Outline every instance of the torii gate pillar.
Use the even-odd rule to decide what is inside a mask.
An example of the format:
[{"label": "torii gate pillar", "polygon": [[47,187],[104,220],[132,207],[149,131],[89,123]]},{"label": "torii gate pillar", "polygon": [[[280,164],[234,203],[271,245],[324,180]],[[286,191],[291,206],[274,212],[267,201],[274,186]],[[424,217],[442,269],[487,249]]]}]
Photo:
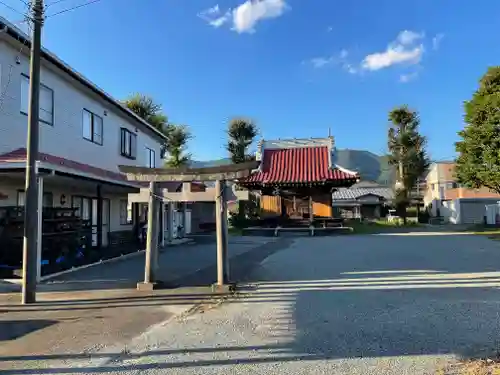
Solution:
[{"label": "torii gate pillar", "polygon": [[150,185],[146,257],[144,282],[136,284],[139,290],[152,290],[158,282],[158,217],[160,204],[158,200],[157,182],[164,181],[190,182],[197,181],[216,181],[216,225],[217,247],[217,282],[214,288],[220,291],[224,291],[227,285],[230,289],[229,279],[228,235],[227,220],[227,201],[225,185],[227,180],[237,180],[248,176],[260,165],[256,160],[244,163],[204,168],[169,168],[150,168],[127,166],[119,166],[120,171],[127,174],[127,179],[131,181],[148,181]]}]

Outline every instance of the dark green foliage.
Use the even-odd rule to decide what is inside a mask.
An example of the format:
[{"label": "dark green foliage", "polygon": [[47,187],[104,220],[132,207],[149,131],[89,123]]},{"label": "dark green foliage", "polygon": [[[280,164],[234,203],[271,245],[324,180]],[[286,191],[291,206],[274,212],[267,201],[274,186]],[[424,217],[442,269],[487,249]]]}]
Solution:
[{"label": "dark green foliage", "polygon": [[248,147],[254,142],[255,138],[258,134],[257,126],[250,120],[241,118],[232,119],[229,124],[227,132],[228,138],[228,142],[226,147],[233,163],[240,163],[251,160],[255,157],[248,154]]},{"label": "dark green foliage", "polygon": [[500,194],[500,67],[491,67],[482,78],[478,89],[474,94],[471,100],[464,103],[466,128],[458,133],[462,140],[456,143],[456,150],[459,154],[456,160],[456,167],[455,172],[459,183],[471,188],[486,187]]},{"label": "dark green foliage", "polygon": [[192,137],[188,128],[184,125],[175,125],[168,122],[168,117],[162,111],[162,106],[154,101],[154,99],[146,95],[140,94],[134,94],[124,101],[125,106],[162,133],[167,137],[167,141],[162,145],[161,158],[163,159],[168,152],[169,156],[167,160],[166,165],[170,167],[181,167],[189,164],[190,158],[189,154],[184,154],[187,143]]},{"label": "dark green foliage", "polygon": [[167,116],[162,113],[162,106],[158,104],[150,97],[145,95],[139,94],[133,94],[124,101],[125,105],[136,114],[158,130],[162,131],[164,127],[168,125],[168,120]]},{"label": "dark green foliage", "polygon": [[[236,118],[230,121],[227,132],[228,137],[228,141],[226,148],[229,153],[231,161],[236,164],[245,162],[246,161],[254,160],[254,156],[248,153],[248,149],[255,139],[258,134],[258,129],[254,122],[248,119],[240,118]],[[238,219],[233,219],[240,223],[243,223],[249,215],[248,210],[253,207],[249,202],[239,201],[238,204]],[[253,211],[249,213],[253,216]]]},{"label": "dark green foliage", "polygon": [[192,137],[192,136],[188,127],[184,125],[172,125],[172,128],[167,136],[168,140],[166,144],[166,150],[168,154],[166,165],[169,167],[176,168],[189,165],[190,163],[191,155],[184,153],[188,142]]},{"label": "dark green foliage", "polygon": [[398,213],[406,222],[406,209],[410,202],[410,194],[415,187],[419,179],[427,169],[429,165],[429,161],[426,151],[426,138],[419,133],[419,127],[420,121],[417,112],[410,110],[406,105],[393,109],[389,114],[389,120],[391,125],[388,131],[388,147],[389,151],[388,162],[396,167],[397,179],[400,183],[395,192],[395,202]]}]

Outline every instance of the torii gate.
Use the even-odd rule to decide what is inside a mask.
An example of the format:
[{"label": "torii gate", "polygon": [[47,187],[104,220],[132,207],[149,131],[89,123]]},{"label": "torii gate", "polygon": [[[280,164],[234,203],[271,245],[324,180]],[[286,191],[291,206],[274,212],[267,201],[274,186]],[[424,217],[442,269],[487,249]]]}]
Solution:
[{"label": "torii gate", "polygon": [[227,198],[224,193],[226,189],[226,181],[240,179],[248,176],[260,165],[257,160],[244,163],[202,168],[153,168],[129,166],[119,166],[120,171],[126,174],[128,181],[150,182],[149,204],[147,222],[147,239],[145,263],[145,274],[144,281],[137,284],[137,290],[153,290],[161,281],[157,279],[158,263],[158,237],[159,195],[157,182],[195,182],[216,181],[216,227],[217,249],[217,288],[224,288],[229,282],[228,242],[227,219]]}]

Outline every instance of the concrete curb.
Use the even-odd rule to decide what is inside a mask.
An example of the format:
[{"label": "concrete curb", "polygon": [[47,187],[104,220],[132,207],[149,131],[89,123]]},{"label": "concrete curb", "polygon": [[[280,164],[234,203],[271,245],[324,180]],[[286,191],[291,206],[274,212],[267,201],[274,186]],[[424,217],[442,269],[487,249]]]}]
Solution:
[{"label": "concrete curb", "polygon": [[[78,271],[95,266],[114,262],[126,260],[143,254],[146,250],[140,250],[135,252],[108,259],[77,267],[76,267],[51,274],[40,277],[40,282],[42,282],[55,278],[59,276]],[[176,246],[188,244],[191,244],[195,242],[193,239],[186,239],[186,241],[177,243],[168,244],[167,246]],[[164,251],[160,251],[160,253]]]}]

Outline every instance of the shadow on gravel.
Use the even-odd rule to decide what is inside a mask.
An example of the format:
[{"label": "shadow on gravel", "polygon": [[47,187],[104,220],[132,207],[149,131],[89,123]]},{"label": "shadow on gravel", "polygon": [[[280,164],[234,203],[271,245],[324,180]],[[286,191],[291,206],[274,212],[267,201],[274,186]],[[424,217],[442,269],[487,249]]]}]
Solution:
[{"label": "shadow on gravel", "polygon": [[[336,249],[325,238],[314,247],[308,247],[312,242],[303,241],[303,248],[276,254],[265,278],[251,277],[252,271],[263,260],[277,251],[276,243],[263,246],[257,254],[243,254],[231,263],[232,272],[242,280],[253,281],[255,285],[240,290],[241,296],[228,299],[226,303],[276,303],[280,310],[275,312],[272,333],[275,344],[255,346],[231,346],[153,350],[141,353],[92,354],[92,358],[110,359],[106,365],[81,368],[65,368],[59,367],[35,370],[37,374],[101,374],[118,372],[207,367],[213,366],[334,360],[339,359],[450,355],[465,358],[483,357],[495,352],[500,345],[500,272],[496,271],[500,266],[500,251],[490,250],[478,253],[483,243],[461,236],[446,242],[449,247],[425,253],[439,236],[418,236],[399,239],[399,247],[385,248],[387,239],[380,237],[360,239],[354,242],[347,236],[335,243]],[[0,362],[36,360],[67,361],[90,358],[89,354],[52,354],[36,356],[3,356]],[[189,294],[142,298],[140,303],[182,303],[201,296]],[[214,275],[207,270],[185,280],[195,285],[201,280],[205,282]],[[31,374],[33,370],[26,368],[3,371],[5,375]],[[154,363],[126,363],[127,360],[155,356]],[[96,301],[71,302],[71,308],[84,309]],[[469,241],[472,250],[454,251],[462,241]],[[125,304],[122,299],[108,299],[105,303],[111,306]],[[177,361],[160,357],[187,354],[192,357],[187,361],[184,355]],[[234,353],[218,360],[209,354]],[[307,251],[307,257],[298,257],[297,251]],[[279,246],[285,248],[289,246],[285,239]],[[418,254],[414,250],[416,245],[422,249]]]},{"label": "shadow on gravel", "polygon": [[[35,331],[43,329],[48,327],[57,323],[57,321],[53,320],[43,320],[30,319],[26,320],[13,321],[13,320],[0,321],[0,342],[10,340],[15,340],[31,333]],[[2,359],[0,356],[0,362]]]}]

